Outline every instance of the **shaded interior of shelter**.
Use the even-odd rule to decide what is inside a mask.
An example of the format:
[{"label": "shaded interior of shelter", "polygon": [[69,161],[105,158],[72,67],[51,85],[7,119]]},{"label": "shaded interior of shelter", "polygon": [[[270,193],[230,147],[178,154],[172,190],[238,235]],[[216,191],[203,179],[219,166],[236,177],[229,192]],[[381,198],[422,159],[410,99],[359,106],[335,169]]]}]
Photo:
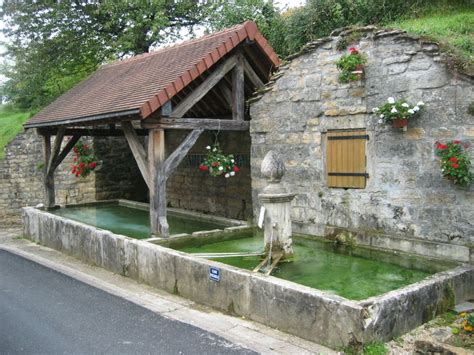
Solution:
[{"label": "shaded interior of shelter", "polygon": [[[168,207],[172,207],[216,215],[234,219],[247,220],[252,217],[252,211],[250,167],[250,137],[248,132],[227,132],[205,131],[183,161],[167,181],[167,193]],[[99,159],[103,161],[103,167],[95,173],[96,200],[125,199],[142,202],[149,202],[149,194],[148,189],[124,137],[107,138],[103,137],[95,137],[94,142],[95,149]],[[214,144],[216,140],[216,134],[218,143],[225,153],[233,154],[241,170],[233,177],[227,179],[223,176],[213,177],[206,172],[200,171],[198,167],[207,151],[206,146]],[[167,155],[181,142],[187,131],[167,130],[165,134]],[[146,146],[147,137],[140,138]]]}]

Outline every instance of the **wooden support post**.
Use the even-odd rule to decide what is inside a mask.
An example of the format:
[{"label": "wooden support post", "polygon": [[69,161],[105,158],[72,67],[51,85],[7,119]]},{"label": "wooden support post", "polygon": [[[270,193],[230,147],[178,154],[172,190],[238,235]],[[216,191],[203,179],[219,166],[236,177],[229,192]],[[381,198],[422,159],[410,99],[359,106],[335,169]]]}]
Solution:
[{"label": "wooden support post", "polygon": [[150,220],[151,234],[153,235],[167,237],[169,234],[169,228],[166,217],[166,179],[164,175],[165,147],[165,137],[163,129],[149,129],[148,150],[149,176],[151,180],[150,189]]},{"label": "wooden support post", "polygon": [[166,195],[166,183],[168,178],[184,158],[189,151],[194,145],[201,134],[205,130],[201,129],[193,130],[184,140],[176,150],[165,160],[165,138],[163,129],[151,129],[149,135],[148,157],[149,161],[149,171],[153,183],[150,189],[150,218],[151,234],[165,237],[169,237],[169,228],[166,211],[167,204]]},{"label": "wooden support post", "polygon": [[244,82],[244,59],[242,54],[237,54],[237,62],[233,70],[232,75],[232,108],[233,120],[242,121],[244,120],[245,103]]},{"label": "wooden support post", "polygon": [[49,173],[48,168],[50,163],[51,155],[51,135],[43,135],[43,143],[44,165],[43,171],[44,173],[44,179],[43,183],[44,189],[44,204],[46,208],[51,208],[55,206],[55,195],[54,178],[54,174]]}]

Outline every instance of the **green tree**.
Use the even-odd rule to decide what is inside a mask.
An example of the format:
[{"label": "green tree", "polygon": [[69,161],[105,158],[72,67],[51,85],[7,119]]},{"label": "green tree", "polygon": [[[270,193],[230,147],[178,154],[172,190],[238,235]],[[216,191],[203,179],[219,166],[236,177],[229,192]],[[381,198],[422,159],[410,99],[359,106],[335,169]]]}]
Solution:
[{"label": "green tree", "polygon": [[147,52],[153,47],[182,36],[182,29],[186,28],[191,31],[194,25],[202,22],[208,5],[201,1],[143,0],[114,1],[108,0],[95,2],[78,0],[50,1],[44,0],[28,1],[4,0],[2,7],[2,16],[5,23],[4,35],[8,38],[5,44],[7,49],[6,64],[2,72],[9,79],[3,87],[3,95],[21,107],[26,108],[43,106],[68,89],[107,61],[125,56]]}]

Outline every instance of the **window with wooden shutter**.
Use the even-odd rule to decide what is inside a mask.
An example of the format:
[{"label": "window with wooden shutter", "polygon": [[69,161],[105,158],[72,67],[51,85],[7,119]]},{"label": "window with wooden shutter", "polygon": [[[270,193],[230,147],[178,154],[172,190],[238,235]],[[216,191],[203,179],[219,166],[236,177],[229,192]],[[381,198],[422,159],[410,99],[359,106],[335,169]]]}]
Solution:
[{"label": "window with wooden shutter", "polygon": [[368,136],[366,130],[354,130],[350,131],[328,131],[327,136],[326,159],[326,165],[327,187],[352,188],[365,188],[368,175],[366,172],[366,143]]}]

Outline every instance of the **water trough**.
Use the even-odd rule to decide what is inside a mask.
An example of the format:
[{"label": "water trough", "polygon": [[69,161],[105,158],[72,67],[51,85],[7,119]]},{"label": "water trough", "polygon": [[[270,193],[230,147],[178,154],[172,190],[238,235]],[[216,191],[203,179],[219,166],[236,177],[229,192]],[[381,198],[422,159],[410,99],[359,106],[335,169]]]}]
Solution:
[{"label": "water trough", "polygon": [[36,208],[27,207],[23,209],[24,235],[34,241],[74,256],[86,262],[213,307],[220,310],[251,319],[316,342],[332,347],[339,347],[355,343],[363,343],[375,340],[386,340],[404,333],[433,318],[436,314],[445,311],[451,304],[474,298],[474,267],[470,265],[461,265],[433,275],[411,285],[376,296],[357,301],[272,276],[268,276],[239,268],[172,249],[184,245],[201,245],[218,241],[235,239],[254,232],[243,223],[208,232],[200,231],[165,239],[134,239],[76,221]]}]

